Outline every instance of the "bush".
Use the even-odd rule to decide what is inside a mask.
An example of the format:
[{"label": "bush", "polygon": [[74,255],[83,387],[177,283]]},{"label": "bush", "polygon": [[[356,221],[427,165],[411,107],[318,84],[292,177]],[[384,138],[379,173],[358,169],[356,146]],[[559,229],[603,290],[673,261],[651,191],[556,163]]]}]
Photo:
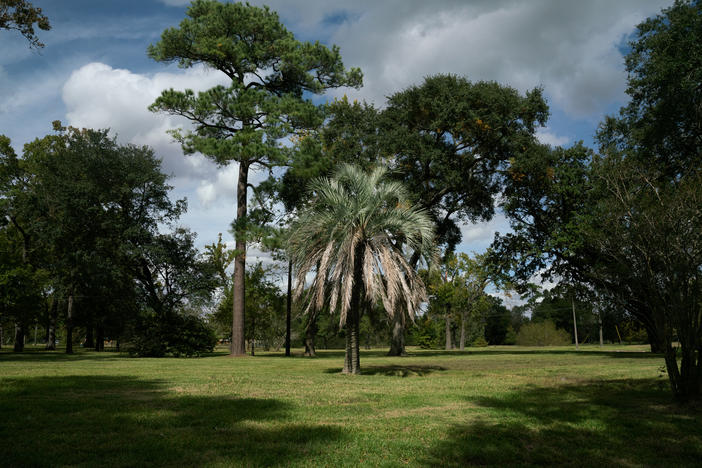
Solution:
[{"label": "bush", "polygon": [[192,357],[213,351],[217,338],[213,330],[200,318],[196,316],[185,316],[177,315],[166,321],[160,320],[154,316],[146,316],[141,318],[138,325],[132,332],[128,349],[130,355],[140,357],[162,357],[167,355]]},{"label": "bush", "polygon": [[473,347],[485,347],[489,346],[487,341],[483,336],[480,336],[474,340],[471,345]]},{"label": "bush", "polygon": [[541,322],[524,324],[520,329],[516,337],[516,344],[523,346],[558,346],[567,345],[571,343],[570,337],[566,331],[556,328],[555,324],[549,320]]}]

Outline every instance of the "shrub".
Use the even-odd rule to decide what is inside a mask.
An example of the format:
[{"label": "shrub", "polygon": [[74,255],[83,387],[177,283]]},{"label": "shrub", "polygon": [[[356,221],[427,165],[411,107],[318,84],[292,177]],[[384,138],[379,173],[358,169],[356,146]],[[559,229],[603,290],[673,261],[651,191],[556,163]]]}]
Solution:
[{"label": "shrub", "polygon": [[477,337],[472,343],[471,347],[485,347],[489,346],[487,340],[482,336]]},{"label": "shrub", "polygon": [[128,349],[130,355],[140,357],[162,357],[167,355],[192,357],[213,351],[217,338],[213,330],[206,324],[204,320],[196,316],[186,315],[176,315],[165,321],[152,315],[142,317],[138,324],[131,333]]},{"label": "shrub", "polygon": [[524,324],[520,329],[516,337],[516,344],[523,346],[558,346],[567,345],[571,343],[570,337],[567,332],[561,329],[557,329],[554,323],[549,320],[541,322]]}]

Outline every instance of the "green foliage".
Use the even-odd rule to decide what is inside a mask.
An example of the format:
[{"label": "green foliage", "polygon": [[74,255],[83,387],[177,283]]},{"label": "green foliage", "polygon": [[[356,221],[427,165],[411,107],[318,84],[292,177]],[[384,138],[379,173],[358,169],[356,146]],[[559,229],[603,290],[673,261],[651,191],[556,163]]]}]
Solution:
[{"label": "green foliage", "polygon": [[555,324],[550,320],[546,320],[541,322],[532,322],[522,326],[516,337],[516,344],[522,346],[563,346],[571,343],[571,340],[566,331],[556,328]]},{"label": "green foliage", "polygon": [[382,132],[385,151],[393,156],[391,165],[401,180],[413,189],[418,202],[428,210],[436,223],[438,243],[451,251],[461,241],[457,221],[490,220],[494,211],[494,197],[501,192],[505,180],[503,176],[511,158],[516,158],[535,142],[534,132],[537,125],[544,125],[549,111],[540,89],[531,90],[523,96],[513,89],[493,82],[472,82],[454,75],[435,75],[425,79],[424,83],[391,95],[382,118]]},{"label": "green foliage", "polygon": [[40,48],[45,46],[40,42],[35,32],[34,26],[46,31],[51,29],[50,23],[47,17],[42,13],[42,9],[34,6],[26,0],[0,0],[0,29],[16,30],[28,40],[31,48]]},{"label": "green foliage", "polygon": [[414,326],[409,329],[408,344],[418,346],[423,349],[437,349],[441,347],[441,343],[443,328],[442,323],[437,320],[432,319],[429,315],[425,314],[416,320]]},{"label": "green foliage", "polygon": [[479,337],[472,341],[471,346],[474,347],[487,347],[489,343],[488,342],[483,336],[479,336]]},{"label": "green foliage", "polygon": [[171,316],[166,320],[155,314],[146,314],[139,319],[125,348],[134,357],[163,357],[169,355],[176,357],[188,357],[199,356],[205,353],[212,352],[217,342],[214,332],[202,318],[192,315],[177,314]]}]

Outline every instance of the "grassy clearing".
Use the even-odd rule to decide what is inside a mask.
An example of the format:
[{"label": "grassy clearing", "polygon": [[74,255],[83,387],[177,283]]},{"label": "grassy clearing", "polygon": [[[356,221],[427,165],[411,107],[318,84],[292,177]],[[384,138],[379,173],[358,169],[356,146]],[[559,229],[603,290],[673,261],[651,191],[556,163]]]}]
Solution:
[{"label": "grassy clearing", "polygon": [[462,352],[414,351],[406,358],[386,358],[384,350],[362,351],[362,376],[340,376],[343,354],[339,351],[322,351],[317,359],[271,354],[233,359],[222,353],[199,359],[132,359],[112,353],[81,352],[73,356],[38,352],[15,355],[4,350],[0,354],[0,466],[238,466],[242,465],[411,466],[521,465],[620,466],[698,466],[702,456],[702,410],[673,404],[662,371],[663,359],[645,352],[645,347],[608,347],[601,349],[491,347]]}]

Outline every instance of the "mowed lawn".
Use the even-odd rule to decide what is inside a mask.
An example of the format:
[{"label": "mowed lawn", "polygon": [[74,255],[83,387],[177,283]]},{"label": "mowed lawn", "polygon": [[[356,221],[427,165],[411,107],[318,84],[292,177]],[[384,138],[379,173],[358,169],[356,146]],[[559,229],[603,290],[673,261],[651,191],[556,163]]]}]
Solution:
[{"label": "mowed lawn", "polygon": [[673,403],[662,371],[663,359],[645,351],[646,347],[607,347],[601,349],[493,347],[452,352],[411,350],[407,358],[388,358],[383,350],[361,351],[362,376],[341,376],[342,351],[321,351],[318,358],[263,353],[257,357],[229,358],[224,352],[196,359],[133,359],[113,353],[80,352],[73,356],[36,351],[14,356],[6,347],[0,354],[0,466],[318,466],[460,466],[483,465],[635,466],[699,466],[702,462],[702,410]]}]

